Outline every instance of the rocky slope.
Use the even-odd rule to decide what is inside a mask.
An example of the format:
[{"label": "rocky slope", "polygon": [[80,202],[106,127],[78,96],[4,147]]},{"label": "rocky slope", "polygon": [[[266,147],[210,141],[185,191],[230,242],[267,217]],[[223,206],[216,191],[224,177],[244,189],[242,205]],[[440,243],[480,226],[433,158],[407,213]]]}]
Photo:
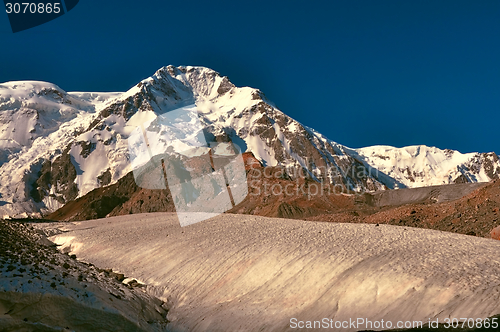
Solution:
[{"label": "rocky slope", "polygon": [[168,322],[166,318],[167,312],[161,301],[146,294],[143,288],[135,281],[128,279],[122,274],[100,269],[92,265],[79,262],[72,256],[60,253],[53,244],[29,226],[15,222],[0,221],[0,331],[7,331],[137,331],[165,331]]},{"label": "rocky slope", "polygon": [[[301,178],[294,180],[287,175],[283,167],[265,167],[249,152],[243,153],[246,167],[248,188],[248,194],[244,200],[228,211],[228,213],[247,214],[276,217],[299,219],[346,209],[347,207],[354,208],[353,195],[342,194],[339,188],[332,185],[320,184],[310,178]],[[131,214],[155,212],[176,212],[171,193],[169,189],[145,189],[140,187],[135,183],[133,173],[129,173],[114,184],[103,188],[97,188],[84,196],[70,202],[61,208],[47,216],[47,219],[62,221],[75,221]]]},{"label": "rocky slope", "polygon": [[[151,133],[157,134],[151,142],[156,150],[169,150],[165,134],[174,138],[169,151],[180,153],[196,140],[194,146],[212,142],[234,142],[242,152],[250,151],[264,167],[285,167],[288,176],[294,180],[304,174],[312,180],[341,188],[345,192],[354,191],[358,192],[459,182],[478,182],[498,178],[500,163],[495,153],[466,155],[451,151],[424,147],[409,147],[404,151],[392,148],[350,149],[329,139],[289,117],[278,109],[257,89],[236,87],[226,78],[207,67],[164,67],[128,91],[120,94],[67,93],[55,85],[41,82],[13,82],[0,85],[0,123],[3,127],[0,139],[0,215],[17,216],[31,214],[48,214],[95,189],[114,184],[136,167],[129,151],[130,136],[142,126]],[[190,109],[197,112],[196,126],[192,121],[181,127],[172,128],[156,127],[155,119],[175,109]]]},{"label": "rocky slope", "polygon": [[101,218],[108,216],[126,215],[131,214],[151,212],[175,212],[175,207],[169,190],[156,190],[146,189],[138,187],[131,172],[110,186],[95,189],[89,193],[69,203],[47,216],[47,220],[70,221],[87,220]]},{"label": "rocky slope", "polygon": [[[395,200],[395,205],[375,206],[366,200],[366,195],[360,196],[354,206],[347,206],[343,209],[308,217],[304,219],[320,221],[364,223],[375,224],[387,224],[431,229],[490,238],[500,239],[500,232],[498,227],[500,223],[500,179],[478,187],[473,185],[468,188],[457,188],[453,185],[431,188],[435,192],[441,192],[445,198],[450,195],[447,191],[460,191],[465,195],[457,199],[437,201],[433,195],[427,196],[416,195],[414,201],[402,203]],[[402,189],[406,190],[419,190],[417,189]]]}]

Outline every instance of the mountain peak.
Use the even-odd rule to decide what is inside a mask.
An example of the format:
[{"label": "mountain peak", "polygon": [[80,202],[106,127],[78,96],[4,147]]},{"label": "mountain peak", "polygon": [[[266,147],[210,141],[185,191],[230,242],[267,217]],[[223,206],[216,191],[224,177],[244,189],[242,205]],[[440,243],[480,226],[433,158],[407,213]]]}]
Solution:
[{"label": "mountain peak", "polygon": [[[207,142],[231,142],[239,146],[241,152],[251,152],[262,166],[282,167],[292,179],[303,174],[313,180],[335,186],[344,192],[361,191],[423,186],[460,181],[470,182],[487,181],[500,175],[500,162],[495,154],[467,154],[423,146],[400,148],[381,146],[359,149],[350,149],[332,141],[288,116],[271,103],[260,90],[248,87],[236,87],[228,78],[209,68],[198,66],[169,66],[161,68],[125,93],[106,93],[66,92],[54,84],[34,81],[3,83],[0,87],[0,215],[13,215],[26,212],[52,212],[76,197],[80,197],[97,188],[113,184],[131,172],[128,138],[139,126],[145,126],[144,130],[157,133],[158,138],[154,142],[159,149],[176,148],[171,140],[164,137],[165,133],[174,132],[176,137],[187,141],[202,130]],[[154,118],[178,109],[189,109],[198,113],[196,134],[188,123],[154,128]]]},{"label": "mountain peak", "polygon": [[27,103],[34,103],[38,101],[37,99],[43,98],[47,100],[52,99],[63,99],[68,93],[56,85],[51,83],[40,81],[11,81],[0,84],[0,103],[7,103],[16,101],[19,102],[23,102],[25,107]]}]

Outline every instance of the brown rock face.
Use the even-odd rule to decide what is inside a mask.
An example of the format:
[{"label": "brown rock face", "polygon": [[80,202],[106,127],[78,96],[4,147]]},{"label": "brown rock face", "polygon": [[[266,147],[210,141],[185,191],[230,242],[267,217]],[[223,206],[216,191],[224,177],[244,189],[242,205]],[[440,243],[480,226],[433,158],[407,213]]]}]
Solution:
[{"label": "brown rock face", "polygon": [[[264,168],[251,152],[243,153],[249,188],[249,194],[242,202],[228,212],[299,219],[340,210],[348,206],[353,207],[353,199],[348,196],[339,194],[347,188],[340,186],[334,188],[326,183],[322,184],[304,176],[296,179],[291,179],[282,167],[268,167]],[[130,173],[116,183],[107,187],[95,189],[86,195],[71,202],[48,216],[49,219],[69,221],[84,220],[130,214],[153,212],[175,212],[175,207],[169,190],[140,188],[136,183],[132,172]],[[188,166],[201,169],[206,163],[198,165],[196,157],[186,161]]]},{"label": "brown rock face", "polygon": [[252,152],[246,152],[242,154],[244,163],[245,163],[245,167],[246,171],[248,171],[254,168],[261,168],[263,167],[261,163],[258,159],[256,159]]},{"label": "brown rock face", "polygon": [[[354,210],[346,209],[340,213],[326,214],[305,218],[310,220],[340,222],[358,222],[375,224],[382,223],[410,227],[426,228],[475,236],[496,238],[500,223],[499,217],[500,205],[500,180],[496,180],[479,188],[460,198],[440,203],[417,200],[412,203],[408,203],[397,206],[391,206],[377,207],[369,206],[368,201],[360,198],[367,198],[359,195],[359,201]],[[345,217],[355,212],[360,215],[353,217]],[[416,189],[404,189],[413,191]]]},{"label": "brown rock face", "polygon": [[129,173],[116,183],[108,187],[95,189],[86,195],[70,202],[47,217],[48,219],[64,221],[70,221],[85,220],[103,218],[109,215],[111,216],[138,213],[153,212],[174,212],[175,208],[168,190],[148,190],[139,188],[136,184],[132,173]]},{"label": "brown rock face", "polygon": [[495,227],[495,228],[491,230],[490,234],[491,238],[496,240],[500,240],[500,226],[499,226]]},{"label": "brown rock face", "polygon": [[500,166],[498,166],[499,157],[494,153],[485,153],[487,154],[483,154],[484,158],[484,168],[487,175],[492,179],[498,179],[500,175]]},{"label": "brown rock face", "polygon": [[457,184],[462,183],[467,183],[469,182],[467,178],[466,179],[465,175],[462,174],[456,178],[453,182]]},{"label": "brown rock face", "polygon": [[[71,161],[71,156],[65,151],[61,156],[55,159],[52,163],[47,160],[42,163],[42,168],[38,174],[38,178],[33,185],[33,188],[30,193],[35,202],[41,202],[45,197],[50,196],[63,204],[74,199],[78,196],[78,188],[74,181],[76,178],[77,173],[75,167]],[[58,194],[49,194],[52,188],[54,188],[53,192]]]},{"label": "brown rock face", "polygon": [[227,77],[223,77],[222,81],[217,91],[219,95],[222,95],[229,91],[233,88],[235,87],[229,80]]}]

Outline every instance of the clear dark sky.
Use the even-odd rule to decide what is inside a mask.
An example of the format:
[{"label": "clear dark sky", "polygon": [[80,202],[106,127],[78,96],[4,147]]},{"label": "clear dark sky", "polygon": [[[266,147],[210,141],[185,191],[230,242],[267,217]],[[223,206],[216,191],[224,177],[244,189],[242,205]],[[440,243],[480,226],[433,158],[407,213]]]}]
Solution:
[{"label": "clear dark sky", "polygon": [[229,77],[235,85],[259,88],[284,112],[337,142],[352,147],[358,147],[381,144],[399,146],[419,144],[455,149],[464,152],[500,152],[500,1],[353,1],[180,1],[80,0],[79,4],[67,14],[47,24],[16,34],[11,33],[6,14],[0,13],[0,82],[25,79],[49,81],[68,91],[124,91],[165,65],[200,65],[209,67]]}]

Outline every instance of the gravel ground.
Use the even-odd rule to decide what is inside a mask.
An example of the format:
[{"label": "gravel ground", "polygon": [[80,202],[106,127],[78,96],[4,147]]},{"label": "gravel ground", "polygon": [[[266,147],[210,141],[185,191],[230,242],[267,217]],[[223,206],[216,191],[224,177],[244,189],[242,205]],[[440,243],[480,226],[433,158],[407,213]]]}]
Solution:
[{"label": "gravel ground", "polygon": [[138,283],[124,284],[125,276],[109,270],[102,270],[92,265],[76,261],[76,257],[60,253],[54,244],[25,224],[0,220],[0,331],[165,331],[167,323],[166,316],[167,312],[162,306],[162,302],[145,293]]}]

